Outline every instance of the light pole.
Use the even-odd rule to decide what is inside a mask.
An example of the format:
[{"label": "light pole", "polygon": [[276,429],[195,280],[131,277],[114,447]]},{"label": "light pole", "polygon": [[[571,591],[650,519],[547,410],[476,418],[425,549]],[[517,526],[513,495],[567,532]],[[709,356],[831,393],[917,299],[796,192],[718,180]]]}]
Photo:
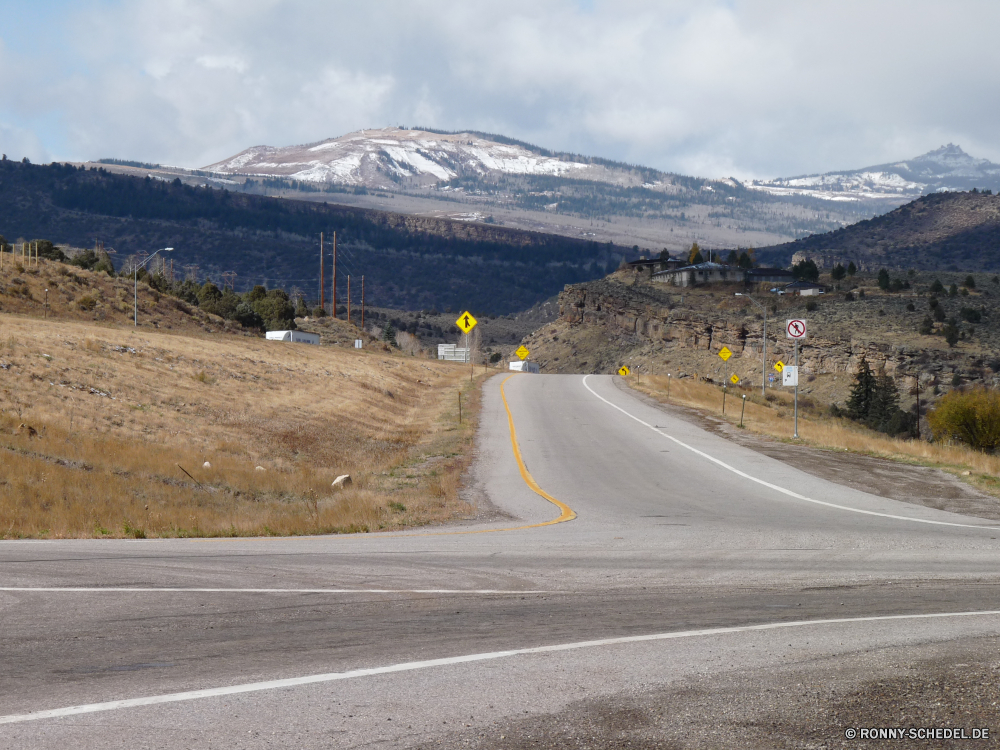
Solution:
[{"label": "light pole", "polygon": [[762,397],[766,397],[765,387],[766,385],[766,325],[767,313],[766,306],[763,305],[748,294],[740,293],[735,293],[735,296],[746,298],[754,305],[762,311],[763,315],[762,348]]},{"label": "light pole", "polygon": [[143,267],[161,251],[168,252],[173,251],[174,248],[164,248],[156,251],[141,262],[134,264],[134,327],[137,327],[137,273],[139,269]]}]

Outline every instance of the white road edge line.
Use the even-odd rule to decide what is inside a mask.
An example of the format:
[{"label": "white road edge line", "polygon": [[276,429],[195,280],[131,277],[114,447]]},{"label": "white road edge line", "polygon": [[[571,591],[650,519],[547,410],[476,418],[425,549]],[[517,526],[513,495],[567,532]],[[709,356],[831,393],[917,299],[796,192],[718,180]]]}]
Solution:
[{"label": "white road edge line", "polygon": [[795,499],[831,508],[860,514],[910,522],[943,526],[998,531],[1000,526],[991,526],[940,521],[884,513],[854,508],[807,497],[785,488],[750,475],[666,433],[632,414],[596,393],[587,382],[589,375],[583,377],[583,385],[594,396],[620,412],[680,446],[739,476]]},{"label": "white road edge line", "polygon": [[552,593],[546,590],[506,590],[484,589],[471,590],[455,589],[334,589],[312,588],[291,589],[271,588],[205,588],[159,587],[0,587],[0,592],[92,593],[136,592],[141,593],[212,593],[317,594],[461,594],[484,595],[512,595]]},{"label": "white road edge line", "polygon": [[296,687],[301,686],[498,659],[522,655],[530,655],[627,644],[813,626],[876,622],[934,619],[1000,615],[1000,610],[877,616],[793,621],[610,638],[546,646],[473,654],[334,673],[319,674],[153,696],[66,707],[23,714],[0,716],[0,725],[66,717],[114,710]]}]

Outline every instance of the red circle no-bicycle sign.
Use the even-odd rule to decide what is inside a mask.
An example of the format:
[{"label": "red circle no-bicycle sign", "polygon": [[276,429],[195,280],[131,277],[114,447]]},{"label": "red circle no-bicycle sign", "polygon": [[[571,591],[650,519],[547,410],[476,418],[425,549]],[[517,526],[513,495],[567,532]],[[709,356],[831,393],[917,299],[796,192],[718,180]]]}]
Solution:
[{"label": "red circle no-bicycle sign", "polygon": [[807,326],[806,325],[806,321],[802,319],[792,319],[786,321],[786,334],[788,338],[795,339],[802,339],[806,337]]}]

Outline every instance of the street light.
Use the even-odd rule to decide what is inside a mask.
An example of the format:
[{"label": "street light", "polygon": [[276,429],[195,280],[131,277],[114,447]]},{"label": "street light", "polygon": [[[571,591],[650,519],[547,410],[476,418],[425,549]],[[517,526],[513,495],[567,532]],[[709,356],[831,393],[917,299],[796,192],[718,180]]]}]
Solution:
[{"label": "street light", "polygon": [[735,296],[745,298],[762,311],[763,315],[762,350],[762,397],[766,398],[765,386],[766,384],[766,328],[767,312],[766,307],[752,297],[748,294],[740,293],[735,293]]},{"label": "street light", "polygon": [[137,327],[137,271],[144,266],[157,255],[160,251],[171,252],[174,248],[164,248],[156,251],[141,262],[134,265],[134,327]]}]

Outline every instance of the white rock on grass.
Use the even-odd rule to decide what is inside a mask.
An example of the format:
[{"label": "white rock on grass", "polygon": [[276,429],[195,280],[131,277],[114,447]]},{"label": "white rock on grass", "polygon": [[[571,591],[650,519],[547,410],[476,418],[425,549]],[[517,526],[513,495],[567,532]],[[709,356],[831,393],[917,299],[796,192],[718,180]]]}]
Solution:
[{"label": "white rock on grass", "polygon": [[209,469],[213,467],[209,461],[205,461],[203,464],[203,468],[205,469]]},{"label": "white rock on grass", "polygon": [[260,466],[256,466],[255,469],[255,471],[260,472],[262,472],[266,471],[264,467]]},{"label": "white rock on grass", "polygon": [[338,476],[333,482],[331,486],[334,488],[342,488],[348,486],[352,484],[352,477],[348,474]]}]

